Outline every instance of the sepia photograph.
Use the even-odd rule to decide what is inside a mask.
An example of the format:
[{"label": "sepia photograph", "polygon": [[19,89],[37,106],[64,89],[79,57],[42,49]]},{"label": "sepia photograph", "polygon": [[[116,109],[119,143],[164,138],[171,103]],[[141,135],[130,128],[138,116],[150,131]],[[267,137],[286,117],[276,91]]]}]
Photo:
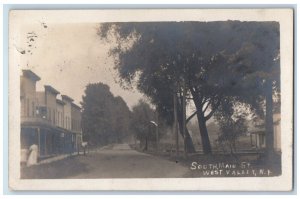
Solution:
[{"label": "sepia photograph", "polygon": [[9,177],[11,190],[177,190],[256,191],[260,190],[287,191],[292,190],[293,114],[293,9],[185,9],[179,10],[138,9],[134,10],[11,10],[9,18]]}]

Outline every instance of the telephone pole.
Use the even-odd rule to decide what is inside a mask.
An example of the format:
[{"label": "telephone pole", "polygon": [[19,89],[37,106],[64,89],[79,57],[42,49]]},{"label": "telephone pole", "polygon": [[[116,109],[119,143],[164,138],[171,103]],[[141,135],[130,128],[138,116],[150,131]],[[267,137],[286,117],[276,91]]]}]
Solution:
[{"label": "telephone pole", "polygon": [[186,136],[187,138],[186,133],[186,88],[185,81],[183,81],[183,87],[182,104],[182,128],[184,129],[182,129],[184,141],[184,154],[186,158],[187,156],[187,149]]},{"label": "telephone pole", "polygon": [[175,135],[176,155],[177,159],[179,155],[179,153],[178,155],[179,151],[179,146],[178,131],[178,123],[177,119],[178,121],[177,114],[177,95],[176,91],[177,93],[176,89],[173,95],[173,99],[174,109],[173,107],[174,111],[173,109],[174,115],[174,128],[173,126]]}]

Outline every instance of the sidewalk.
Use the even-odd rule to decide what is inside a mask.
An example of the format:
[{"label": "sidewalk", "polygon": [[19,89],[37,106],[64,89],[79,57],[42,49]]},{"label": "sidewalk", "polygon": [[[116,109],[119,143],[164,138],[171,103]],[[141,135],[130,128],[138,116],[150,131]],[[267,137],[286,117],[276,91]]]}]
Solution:
[{"label": "sidewalk", "polygon": [[[64,159],[70,157],[80,155],[84,155],[84,152],[82,151],[80,151],[78,155],[78,152],[75,152],[71,154],[64,154],[51,157],[43,159],[44,160],[39,161],[36,165],[48,164],[49,163]],[[112,145],[108,145],[97,148],[89,149],[86,150],[86,154],[93,153],[95,153],[102,150],[108,149],[112,149],[114,145],[110,144]],[[122,148],[126,149],[129,147]]]},{"label": "sidewalk", "polygon": [[[65,158],[78,155],[78,154],[79,153],[75,152],[71,154],[56,155],[58,156],[56,156],[47,158],[42,160],[37,163],[37,165],[46,164],[60,160],[65,159]],[[80,152],[79,155],[83,154],[83,152]]]},{"label": "sidewalk", "polygon": [[[47,158],[40,161],[35,165],[37,165],[46,164],[60,160],[70,157],[80,155],[84,155],[84,152],[82,151],[80,151],[78,155],[78,152],[75,152],[71,154],[65,154],[59,155],[52,157]],[[112,147],[112,145],[109,145],[101,147],[94,149],[96,148],[92,149],[88,149],[86,150],[86,154],[93,153],[97,152],[104,149],[111,149]]]}]

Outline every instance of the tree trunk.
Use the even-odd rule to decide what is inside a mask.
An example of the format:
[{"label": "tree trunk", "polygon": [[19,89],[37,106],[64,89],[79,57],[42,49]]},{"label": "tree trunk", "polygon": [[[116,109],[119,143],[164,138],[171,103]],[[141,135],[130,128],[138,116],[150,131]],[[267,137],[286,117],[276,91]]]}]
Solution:
[{"label": "tree trunk", "polygon": [[202,111],[199,111],[197,114],[198,123],[200,132],[201,140],[204,154],[210,154],[212,153],[211,146],[210,142],[206,125],[206,121],[204,117],[204,115]]},{"label": "tree trunk", "polygon": [[[190,153],[195,153],[196,151],[191,137],[189,133],[187,127],[186,130],[186,140],[187,152]],[[177,110],[177,116],[179,127],[179,132],[184,139],[184,137],[182,129],[182,122],[183,118],[182,117],[182,113],[180,109],[180,103],[178,103]]]},{"label": "tree trunk", "polygon": [[186,130],[186,142],[187,152],[190,153],[195,153],[196,151],[194,147],[194,145],[191,137],[187,129]]},{"label": "tree trunk", "polygon": [[205,119],[203,111],[202,112],[203,108],[201,105],[201,103],[202,103],[197,94],[193,89],[190,89],[190,90],[192,94],[195,106],[196,106],[198,123],[200,132],[201,139],[202,145],[203,150],[204,154],[210,154],[212,153],[211,149],[211,145],[210,142],[206,125],[206,119]]},{"label": "tree trunk", "polygon": [[271,157],[273,155],[274,151],[274,138],[273,119],[273,107],[272,88],[272,82],[271,80],[267,80],[266,83],[266,116],[265,120],[266,130],[266,145],[267,153],[268,157]]},{"label": "tree trunk", "polygon": [[[186,142],[187,152],[190,153],[195,153],[196,151],[191,137],[189,133],[187,127],[186,130]],[[183,118],[179,116],[178,119],[179,127],[179,131],[183,139],[184,137],[182,129],[182,119],[180,122],[180,118]]]}]

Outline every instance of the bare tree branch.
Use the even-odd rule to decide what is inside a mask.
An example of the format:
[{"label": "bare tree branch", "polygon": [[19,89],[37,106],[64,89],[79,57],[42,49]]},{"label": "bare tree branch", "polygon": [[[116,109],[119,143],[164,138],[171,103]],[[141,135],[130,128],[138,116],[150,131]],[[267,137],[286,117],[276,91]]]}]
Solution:
[{"label": "bare tree branch", "polygon": [[186,123],[187,123],[199,112],[197,111],[196,111],[186,119]]},{"label": "bare tree branch", "polygon": [[215,109],[211,110],[211,111],[208,115],[204,117],[205,121],[209,120],[213,115],[215,111]]},{"label": "bare tree branch", "polygon": [[213,115],[214,113],[217,109],[217,108],[220,104],[220,100],[218,99],[215,107],[213,108],[212,109],[210,113],[206,116],[204,118],[206,121],[210,119]]},{"label": "bare tree branch", "polygon": [[[209,101],[203,111],[204,114],[211,103],[211,101]],[[204,105],[204,104],[203,103],[203,105]]]}]

